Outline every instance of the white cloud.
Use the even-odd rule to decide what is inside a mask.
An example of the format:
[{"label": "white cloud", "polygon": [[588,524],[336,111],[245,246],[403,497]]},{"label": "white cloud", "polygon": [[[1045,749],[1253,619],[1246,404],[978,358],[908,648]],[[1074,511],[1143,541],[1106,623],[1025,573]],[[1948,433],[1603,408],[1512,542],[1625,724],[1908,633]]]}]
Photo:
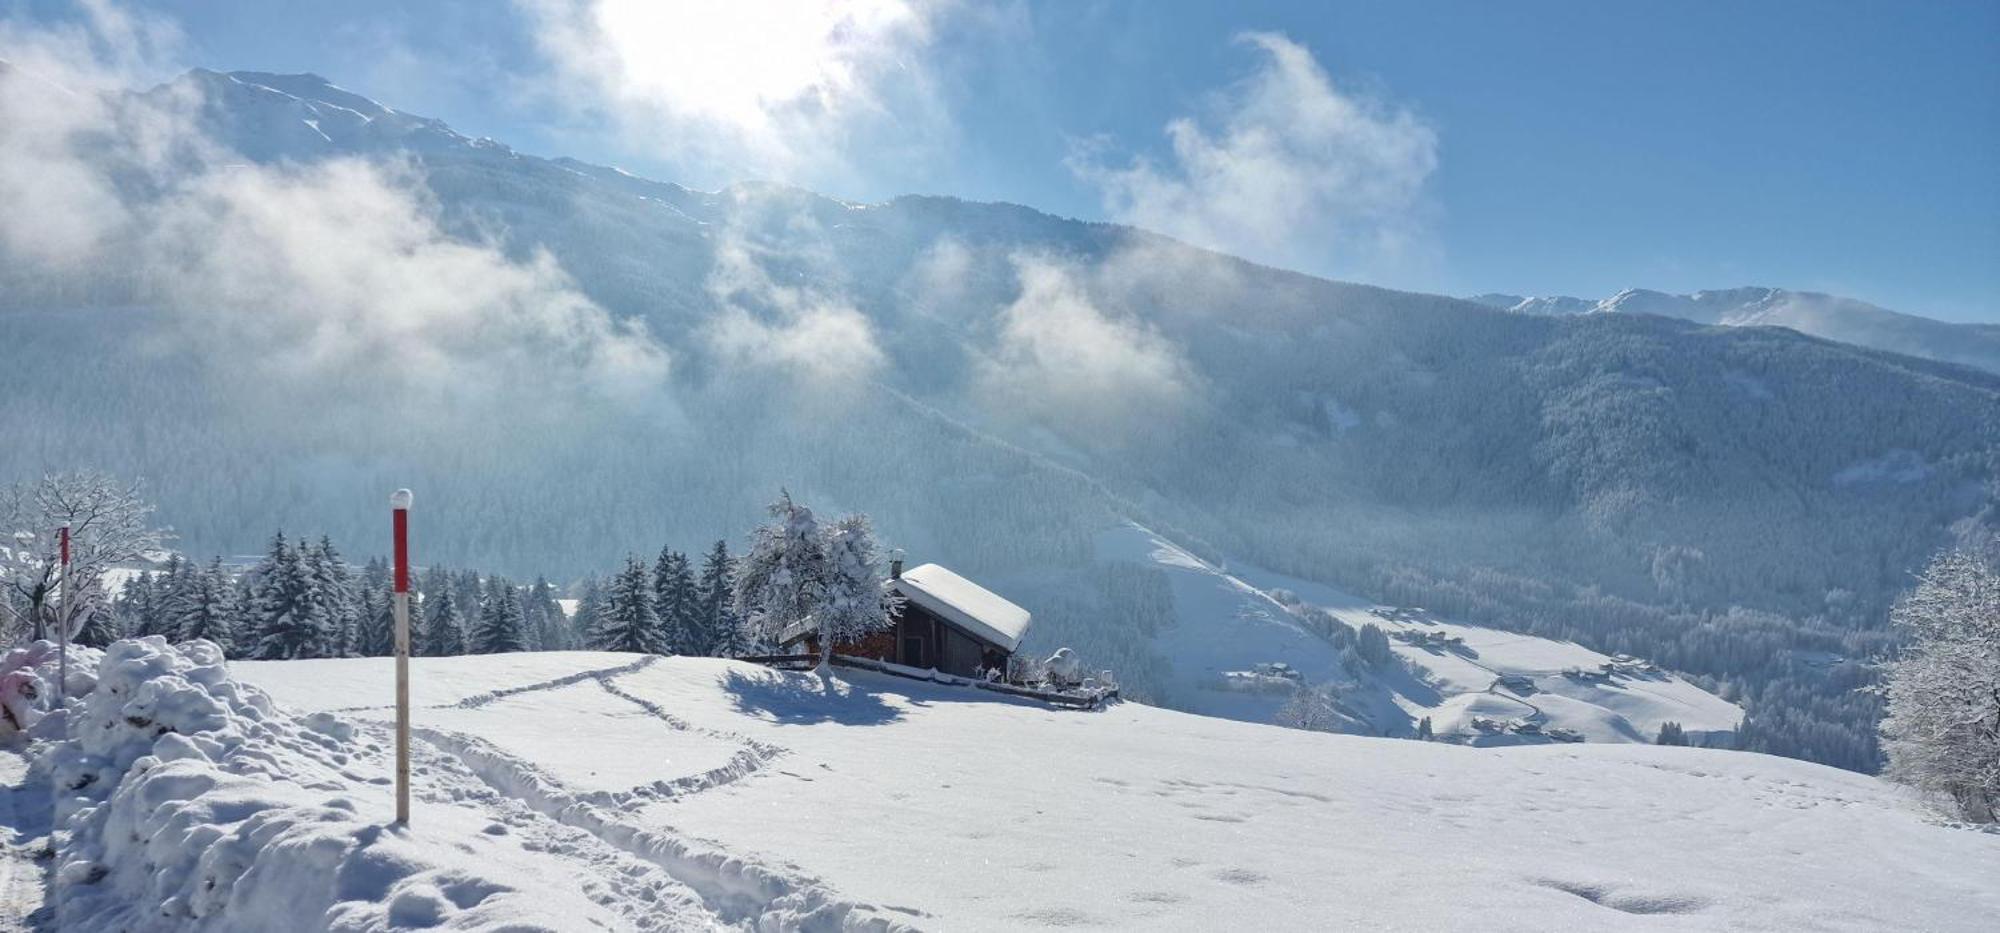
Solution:
[{"label": "white cloud", "polygon": [[906,141],[934,139],[949,122],[937,101],[925,59],[943,3],[936,0],[735,0],[731,2],[653,2],[649,0],[516,0],[533,22],[540,47],[564,81],[563,97],[606,106],[612,119],[645,143],[669,148],[667,158],[701,163],[735,181],[749,172],[807,182],[829,175],[825,167],[843,162],[857,139],[868,137],[877,156],[885,133]]},{"label": "white cloud", "polygon": [[611,397],[636,401],[658,388],[668,372],[668,354],[639,327],[616,319],[584,296],[546,254],[515,262],[491,245],[457,240],[443,234],[417,180],[398,169],[355,160],[336,160],[306,167],[267,168],[242,166],[206,173],[173,198],[147,209],[137,253],[172,304],[223,325],[233,338],[267,350],[271,365],[313,372],[385,365],[473,396],[510,388],[524,370],[570,371],[569,380]]},{"label": "white cloud", "polygon": [[1076,439],[1094,444],[1117,443],[1150,430],[1176,423],[1193,397],[1194,377],[1177,346],[1138,320],[1107,312],[1093,299],[1086,270],[1042,256],[1022,255],[1012,259],[1021,293],[999,316],[999,344],[993,358],[981,367],[979,388],[998,411],[1059,426]]},{"label": "white cloud", "polygon": [[868,318],[837,294],[807,286],[782,285],[774,281],[759,261],[757,252],[740,231],[727,231],[717,245],[715,262],[706,284],[718,310],[703,329],[711,349],[727,364],[781,373],[796,384],[815,391],[851,391],[875,376],[886,362]]},{"label": "white cloud", "polygon": [[342,158],[304,167],[248,165],[202,134],[193,84],[143,95],[124,94],[128,81],[152,67],[170,31],[95,2],[76,26],[36,30],[7,26],[0,34],[13,67],[0,86],[0,241],[0,268],[19,286],[154,305],[180,315],[182,332],[227,367],[259,366],[267,376],[340,378],[354,384],[420,384],[472,396],[498,389],[519,390],[523,367],[547,374],[550,386],[575,386],[626,400],[654,400],[668,373],[670,354],[639,326],[617,320],[586,298],[547,255],[514,260],[492,244],[447,236],[421,179],[405,168]]},{"label": "white cloud", "polygon": [[1069,161],[1079,176],[1098,185],[1107,211],[1117,220],[1262,262],[1348,275],[1399,267],[1424,258],[1423,190],[1438,163],[1438,133],[1417,115],[1338,89],[1307,48],[1277,33],[1249,33],[1238,38],[1262,56],[1256,72],[1213,97],[1205,115],[1178,117],[1165,127],[1172,154],[1162,163],[1139,156],[1122,165],[1104,165],[1102,144],[1080,148]]}]

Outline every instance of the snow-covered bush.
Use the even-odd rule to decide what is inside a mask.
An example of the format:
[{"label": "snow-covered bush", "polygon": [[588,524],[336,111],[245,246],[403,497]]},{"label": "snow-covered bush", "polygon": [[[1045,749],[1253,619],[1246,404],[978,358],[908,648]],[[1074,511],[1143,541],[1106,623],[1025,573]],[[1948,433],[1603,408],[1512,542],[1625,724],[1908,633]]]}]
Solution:
[{"label": "snow-covered bush", "polygon": [[1070,648],[1064,647],[1055,651],[1042,665],[1047,679],[1052,684],[1060,687],[1075,686],[1081,682],[1083,669],[1080,661]]}]

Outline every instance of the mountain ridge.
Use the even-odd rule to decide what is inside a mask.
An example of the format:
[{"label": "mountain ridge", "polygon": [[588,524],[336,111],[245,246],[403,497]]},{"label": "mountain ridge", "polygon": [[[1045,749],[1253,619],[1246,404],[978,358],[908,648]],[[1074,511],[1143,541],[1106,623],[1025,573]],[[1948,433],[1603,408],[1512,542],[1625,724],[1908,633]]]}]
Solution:
[{"label": "mountain ridge", "polygon": [[1720,326],[1778,326],[1833,340],[2000,372],[2000,325],[1947,322],[1883,308],[1859,300],[1825,293],[1758,286],[1746,286],[1679,294],[1629,287],[1607,298],[1597,300],[1567,296],[1523,296],[1499,293],[1471,296],[1469,300],[1514,314],[1575,315],[1625,313],[1651,314]]}]

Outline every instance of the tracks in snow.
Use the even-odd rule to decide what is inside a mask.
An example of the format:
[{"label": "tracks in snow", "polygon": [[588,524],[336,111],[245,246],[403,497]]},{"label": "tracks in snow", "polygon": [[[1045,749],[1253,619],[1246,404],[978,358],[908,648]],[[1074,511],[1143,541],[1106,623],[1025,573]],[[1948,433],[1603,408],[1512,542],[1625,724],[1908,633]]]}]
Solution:
[{"label": "tracks in snow", "polygon": [[908,930],[908,924],[879,914],[872,906],[847,900],[793,866],[772,866],[731,853],[712,842],[686,837],[665,826],[643,826],[624,820],[618,811],[639,799],[667,799],[719,787],[752,774],[788,750],[735,733],[699,727],[618,686],[615,679],[657,663],[658,657],[646,656],[626,665],[580,672],[543,682],[479,694],[439,708],[475,709],[506,698],[595,680],[606,692],[636,706],[671,730],[728,741],[742,746],[722,766],[697,774],[655,782],[624,791],[575,792],[536,766],[474,735],[420,726],[413,733],[425,743],[456,760],[488,788],[505,799],[658,868],[695,898],[716,923],[762,929],[867,930]]}]

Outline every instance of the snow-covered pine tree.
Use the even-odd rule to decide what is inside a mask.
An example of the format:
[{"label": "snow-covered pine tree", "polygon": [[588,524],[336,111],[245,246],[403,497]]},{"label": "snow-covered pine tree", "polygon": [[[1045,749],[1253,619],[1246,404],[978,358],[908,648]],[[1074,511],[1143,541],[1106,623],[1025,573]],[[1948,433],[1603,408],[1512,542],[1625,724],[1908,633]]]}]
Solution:
[{"label": "snow-covered pine tree", "polygon": [[[385,590],[380,591],[368,586],[361,593],[359,601],[357,639],[354,652],[363,657],[386,657],[394,654],[394,628],[392,595]],[[413,629],[413,643],[419,607],[413,603],[410,610]]]},{"label": "snow-covered pine tree", "polygon": [[188,613],[199,568],[176,554],[170,555],[163,569],[156,577],[154,583],[154,630],[147,634],[160,634],[171,640],[178,639],[181,619]]},{"label": "snow-covered pine tree", "polygon": [[107,602],[98,600],[92,602],[83,610],[74,641],[81,645],[102,648],[121,638],[126,637],[117,614]]},{"label": "snow-covered pine tree", "polygon": [[424,621],[420,654],[428,656],[451,656],[464,654],[466,648],[463,622],[457,605],[454,582],[448,572],[435,567],[426,577],[424,592]]},{"label": "snow-covered pine tree", "polygon": [[314,597],[329,625],[329,634],[326,657],[354,656],[353,648],[359,623],[352,573],[327,536],[322,536],[317,544],[305,550],[305,562],[312,584]]},{"label": "snow-covered pine tree", "polygon": [[828,665],[834,645],[850,642],[888,627],[900,605],[900,598],[886,587],[871,526],[866,515],[855,514],[843,517],[828,531],[826,549],[829,570],[821,606],[815,613],[818,627],[822,670]]},{"label": "snow-covered pine tree", "polygon": [[207,567],[194,570],[191,574],[183,609],[175,621],[177,629],[176,641],[206,639],[222,647],[226,653],[233,651],[233,624],[238,611],[235,601],[235,592],[218,555]]},{"label": "snow-covered pine tree", "polygon": [[454,595],[456,599],[456,606],[463,626],[469,635],[470,628],[482,615],[485,589],[477,571],[468,569],[456,575]]},{"label": "snow-covered pine tree", "polygon": [[718,539],[704,560],[698,587],[699,653],[712,656],[732,657],[744,653],[743,635],[734,608],[733,592],[735,584],[734,563],[728,552],[726,542]]},{"label": "snow-covered pine tree", "polygon": [[1394,657],[1385,631],[1373,622],[1363,623],[1358,635],[1356,650],[1360,657],[1370,665],[1379,667],[1388,663]]},{"label": "snow-covered pine tree", "polygon": [[663,649],[661,625],[654,604],[650,577],[645,563],[636,557],[630,557],[624,570],[614,577],[606,594],[605,607],[599,627],[596,647],[600,650],[648,653],[661,653]]},{"label": "snow-covered pine tree", "polygon": [[1887,713],[1880,726],[1890,777],[1952,800],[1965,819],[1989,824],[2000,818],[2000,572],[1977,552],[1959,551],[1939,556],[1924,570],[1915,589],[1891,611],[1891,622],[1909,639],[1899,658],[1887,665]]},{"label": "snow-covered pine tree", "polygon": [[333,647],[333,622],[324,614],[325,607],[301,551],[290,546],[280,533],[274,539],[271,552],[259,566],[252,615],[255,627],[255,639],[249,656],[264,660],[329,657]]},{"label": "snow-covered pine tree", "polygon": [[[371,557],[361,571],[356,593],[357,627],[355,653],[361,656],[375,657],[388,656],[394,654],[393,608],[391,600],[392,581],[390,567],[379,557]],[[419,607],[413,601],[411,609],[413,634],[418,627]]]},{"label": "snow-covered pine tree", "polygon": [[137,637],[159,633],[160,623],[157,576],[154,572],[148,571],[137,575],[128,581],[118,596],[115,606],[118,629]]},{"label": "snow-covered pine tree", "polygon": [[524,621],[519,592],[508,579],[492,575],[487,581],[485,598],[479,620],[472,633],[471,648],[473,653],[490,654],[525,650]]},{"label": "snow-covered pine tree", "polygon": [[772,650],[785,630],[808,619],[822,604],[830,572],[823,535],[811,510],[794,502],[787,491],[781,491],[781,497],[767,508],[774,521],[758,527],[753,533],[751,548],[739,564],[734,606],[746,623],[754,650]]},{"label": "snow-covered pine tree", "polygon": [[700,625],[697,616],[698,593],[690,563],[685,554],[664,547],[654,567],[653,587],[655,612],[659,618],[664,652],[674,654],[701,654],[695,646]]},{"label": "snow-covered pine tree", "polygon": [[523,612],[529,650],[566,650],[572,647],[567,637],[566,626],[561,607],[556,600],[556,591],[545,578],[539,576],[523,597]]},{"label": "snow-covered pine tree", "polygon": [[600,633],[603,627],[606,604],[606,588],[602,579],[593,574],[585,577],[580,585],[577,610],[570,622],[570,636],[574,644],[595,649],[600,643]]}]

